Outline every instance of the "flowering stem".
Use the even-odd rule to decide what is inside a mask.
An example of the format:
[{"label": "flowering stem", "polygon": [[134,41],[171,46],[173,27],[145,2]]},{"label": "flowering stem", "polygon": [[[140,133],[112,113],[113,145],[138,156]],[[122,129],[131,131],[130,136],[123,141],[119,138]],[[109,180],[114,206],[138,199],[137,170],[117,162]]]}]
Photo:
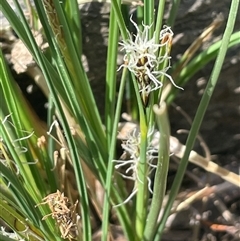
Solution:
[{"label": "flowering stem", "polygon": [[155,32],[156,30],[155,34],[156,32],[155,37],[155,43],[158,43],[159,41],[160,32],[162,28],[163,17],[164,13],[165,5],[165,0],[161,0],[163,1],[159,1],[158,10],[157,9],[156,23]]},{"label": "flowering stem", "polygon": [[146,157],[147,149],[147,136],[148,130],[145,116],[144,114],[140,115],[140,131],[141,135],[140,152],[140,160],[138,166],[138,172],[137,170],[138,175],[137,180],[137,188],[138,190],[136,200],[136,240],[141,240],[144,230],[146,219],[146,215],[147,211],[146,207],[147,195],[148,191],[147,184],[148,186],[147,173],[147,161]]},{"label": "flowering stem", "polygon": [[169,144],[170,130],[168,117],[167,112],[166,103],[162,102],[160,107],[154,104],[153,109],[156,115],[156,121],[160,132],[159,151],[158,159],[157,168],[155,176],[152,203],[150,209],[147,219],[146,227],[144,233],[144,240],[148,241],[152,240],[155,234],[157,221],[165,194],[166,188],[166,183],[168,170],[169,160]]},{"label": "flowering stem", "polygon": [[[149,25],[150,26],[154,21],[154,1],[152,0],[147,0],[149,1],[145,1],[144,6],[145,4],[144,9],[144,23],[145,25]],[[148,38],[151,39],[153,35],[154,30],[154,26],[152,25],[150,29]]]}]

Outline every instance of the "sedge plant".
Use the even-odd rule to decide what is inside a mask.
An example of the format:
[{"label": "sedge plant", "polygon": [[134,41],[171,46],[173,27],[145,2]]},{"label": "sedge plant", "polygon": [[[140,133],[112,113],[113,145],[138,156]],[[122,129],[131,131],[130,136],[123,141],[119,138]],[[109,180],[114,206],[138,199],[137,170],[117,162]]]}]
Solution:
[{"label": "sedge plant", "polygon": [[[112,0],[109,24],[109,40],[107,56],[105,118],[103,123],[81,58],[82,49],[81,24],[77,1],[55,0],[33,1],[34,5],[30,7],[32,20],[31,24],[25,17],[18,1],[14,0],[15,12],[10,6],[7,0],[1,0],[1,10],[13,29],[31,54],[40,73],[46,96],[49,102],[48,117],[45,123],[40,122],[15,83],[2,51],[0,64],[1,80],[1,104],[0,181],[1,187],[0,210],[1,218],[6,226],[10,227],[11,232],[1,228],[0,237],[4,240],[77,240],[92,241],[96,223],[100,223],[101,241],[113,240],[112,218],[116,213],[117,221],[113,224],[119,224],[126,240],[137,241],[155,241],[160,240],[174,200],[178,192],[188,161],[188,157],[191,151],[220,72],[227,49],[239,43],[239,33],[232,34],[239,2],[239,0],[232,0],[227,25],[222,40],[212,45],[207,52],[202,52],[182,65],[184,59],[180,60],[170,75],[172,41],[174,34],[171,30],[180,1],[174,1],[168,24],[163,24],[165,1],[160,1],[158,8],[154,10],[154,0],[145,1],[137,7],[137,21],[132,15],[128,15],[127,8],[121,8],[121,0]],[[166,185],[170,154],[170,133],[168,107],[179,91],[184,91],[184,86],[190,77],[215,57],[216,62],[189,134],[184,155],[181,161],[162,218],[158,219],[166,191]],[[130,105],[129,113],[138,124],[126,136],[121,145],[123,154],[119,158],[117,146],[117,137],[122,105],[126,88],[133,100]],[[36,44],[34,30],[43,35],[48,47],[46,51]],[[117,59],[119,47],[124,54],[122,65],[117,66]],[[116,89],[118,72],[121,76],[119,89]],[[157,146],[153,144],[154,138],[160,133]],[[132,26],[133,33],[125,26]],[[179,75],[173,77],[175,69]],[[99,191],[104,198],[98,198]]]}]

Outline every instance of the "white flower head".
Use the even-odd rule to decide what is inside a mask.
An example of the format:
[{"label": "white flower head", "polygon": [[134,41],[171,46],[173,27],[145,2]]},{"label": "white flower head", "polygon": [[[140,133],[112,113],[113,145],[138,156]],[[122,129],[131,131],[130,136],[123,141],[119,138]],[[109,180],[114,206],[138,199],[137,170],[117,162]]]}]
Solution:
[{"label": "white flower head", "polygon": [[[113,162],[117,164],[115,164],[115,169],[117,169],[121,168],[126,169],[122,172],[120,172],[120,174],[123,178],[128,179],[129,179],[135,182],[135,184],[137,183],[136,181],[143,183],[146,180],[141,180],[138,174],[138,170],[139,170],[138,166],[140,161],[140,145],[141,139],[139,130],[135,128],[130,134],[129,132],[127,139],[122,145],[124,152],[130,158],[127,160],[113,160]],[[153,132],[151,129],[148,133],[148,140],[149,146],[148,144],[146,155],[148,170],[148,174],[146,177],[148,184],[148,189],[151,193],[153,192],[151,188],[151,180],[149,176],[152,172],[157,167],[154,163],[154,159],[155,161],[158,156],[158,150],[154,149],[151,143]],[[126,203],[137,193],[138,189],[137,185],[136,185],[135,185],[132,191],[132,192],[124,202],[115,206],[116,207]]]},{"label": "white flower head", "polygon": [[[120,50],[125,50],[126,54],[124,56],[124,64],[121,65],[119,69],[126,67],[131,73],[132,71],[138,80],[140,92],[144,92],[149,94],[150,92],[161,88],[163,84],[158,80],[164,74],[172,83],[176,87],[182,89],[182,88],[176,85],[173,80],[171,76],[166,73],[170,66],[170,60],[171,58],[168,54],[168,47],[172,38],[173,33],[170,27],[165,26],[163,30],[161,30],[159,38],[159,43],[155,43],[155,31],[153,37],[149,40],[149,33],[152,25],[143,25],[143,31],[140,31],[136,23],[132,19],[131,15],[130,20],[137,30],[137,34],[131,35],[129,32],[129,39],[119,44],[124,47]],[[169,65],[162,69],[158,69],[159,65],[167,60]],[[162,47],[166,49],[163,56],[157,56]]]}]

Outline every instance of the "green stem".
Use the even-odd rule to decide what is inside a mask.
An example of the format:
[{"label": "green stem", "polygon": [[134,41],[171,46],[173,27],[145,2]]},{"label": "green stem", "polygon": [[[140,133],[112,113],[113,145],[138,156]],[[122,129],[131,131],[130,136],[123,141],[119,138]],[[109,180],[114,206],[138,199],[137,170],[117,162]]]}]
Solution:
[{"label": "green stem", "polygon": [[[105,186],[106,190],[104,201],[103,212],[102,235],[102,239],[100,240],[104,241],[107,240],[108,229],[109,219],[110,202],[111,196],[112,181],[113,165],[113,161],[115,153],[116,142],[117,140],[116,135],[117,137],[118,123],[120,118],[121,108],[126,80],[127,69],[125,67],[123,71],[120,87],[119,90],[119,95],[116,108],[115,117],[113,125],[112,135],[111,138],[108,162],[107,173],[106,182]],[[127,230],[127,227],[125,227],[125,230]]]},{"label": "green stem", "polygon": [[159,0],[159,4],[158,9],[156,22],[155,33],[155,43],[159,43],[160,32],[162,28],[163,17],[164,15],[165,4],[165,0],[161,0],[160,2]]},{"label": "green stem", "polygon": [[160,135],[159,146],[158,161],[156,173],[155,172],[154,186],[152,202],[148,216],[145,230],[144,235],[144,240],[149,241],[153,240],[154,235],[157,227],[156,225],[162,205],[163,199],[165,195],[166,187],[166,183],[168,171],[169,161],[169,144],[170,130],[168,117],[166,103],[162,102],[160,107],[154,104],[153,109],[156,115],[156,121],[159,129]]},{"label": "green stem", "polygon": [[140,160],[138,164],[138,167],[136,175],[137,175],[136,180],[137,193],[136,202],[136,240],[142,240],[145,224],[146,220],[146,216],[147,208],[146,210],[147,194],[147,188],[148,184],[147,173],[147,160],[146,156],[147,148],[147,141],[148,141],[147,137],[148,129],[146,121],[145,116],[140,114],[140,135],[141,139],[140,148]]},{"label": "green stem", "polygon": [[144,6],[144,23],[145,25],[149,25],[153,24],[149,32],[149,34],[148,38],[151,39],[153,35],[154,31],[154,23],[153,25],[154,19],[154,1],[152,0],[147,0],[149,1],[145,1]]},{"label": "green stem", "polygon": [[106,78],[105,110],[105,123],[107,135],[107,141],[108,149],[110,148],[111,142],[111,137],[113,125],[114,116],[116,100],[116,82],[117,54],[118,43],[119,31],[115,13],[112,7],[110,15],[109,38],[108,45],[107,61]]},{"label": "green stem", "polygon": [[167,21],[167,25],[173,27],[175,20],[178,10],[180,2],[180,0],[173,0],[172,3],[172,7],[170,13],[170,15]]}]

